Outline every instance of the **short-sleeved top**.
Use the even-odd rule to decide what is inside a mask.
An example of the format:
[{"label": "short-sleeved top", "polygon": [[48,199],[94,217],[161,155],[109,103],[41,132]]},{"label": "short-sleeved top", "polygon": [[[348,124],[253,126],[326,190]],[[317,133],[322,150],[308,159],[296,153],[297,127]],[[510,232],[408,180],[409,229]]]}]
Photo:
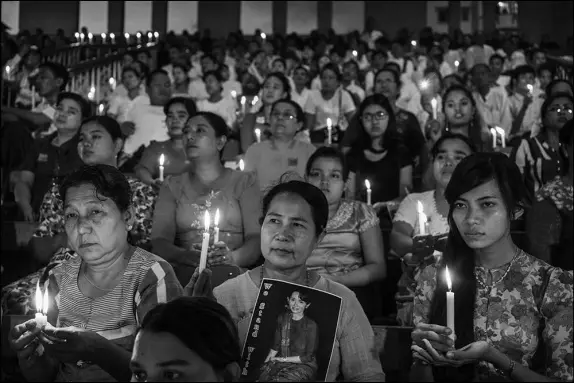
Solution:
[{"label": "short-sleeved top", "polygon": [[162,106],[156,106],[147,104],[143,102],[135,102],[127,115],[126,121],[134,122],[135,128],[135,132],[126,139],[123,150],[126,154],[131,155],[135,153],[142,145],[146,147],[153,141],[165,141],[169,139],[168,130],[165,120],[166,118]]},{"label": "short-sleeved top", "polygon": [[504,129],[507,138],[510,133],[512,125],[512,116],[510,108],[510,103],[505,89],[500,86],[493,86],[484,98],[477,92],[473,92],[473,97],[476,103],[477,108],[486,126],[490,128],[497,126]]},{"label": "short-sleeved top", "polygon": [[327,127],[327,119],[330,118],[334,127],[341,124],[338,122],[345,118],[345,114],[354,112],[356,109],[351,95],[346,91],[341,88],[339,88],[330,100],[325,100],[322,95],[320,90],[312,90],[306,103],[304,108],[304,112],[310,114],[315,115],[315,125],[311,130],[320,130]]},{"label": "short-sleeved top", "polygon": [[[157,193],[154,188],[131,176],[126,176],[132,193],[132,205],[134,209],[134,217],[135,221],[131,233],[133,241],[131,244],[144,247],[148,245],[151,236],[152,216],[154,209],[154,205],[157,197]],[[51,188],[44,196],[40,210],[39,218],[40,223],[34,234],[35,237],[39,237],[54,236],[65,231],[64,224],[64,209],[63,200],[59,193],[59,184],[53,183]]]},{"label": "short-sleeved top", "polygon": [[204,230],[204,217],[206,209],[213,218],[218,208],[220,212],[220,240],[226,243],[230,250],[234,250],[242,246],[246,237],[260,232],[259,219],[261,212],[261,195],[255,174],[248,172],[243,172],[226,169],[224,174],[209,187],[195,188],[188,172],[168,178],[161,187],[153,217],[152,239],[160,238],[172,241],[175,245],[190,250],[193,244],[201,244]]},{"label": "short-sleeved top", "polygon": [[141,167],[147,170],[155,180],[159,177],[159,157],[163,154],[165,158],[164,167],[164,177],[171,175],[178,175],[189,169],[190,164],[184,149],[178,151],[174,148],[171,140],[165,141],[152,141],[148,147],[144,151],[141,159],[137,167]]},{"label": "short-sleeved top", "polygon": [[[73,257],[52,269],[44,288],[48,287],[48,295],[51,300],[48,313],[48,321],[57,327],[73,326],[94,332],[128,351],[132,349],[137,330],[146,313],[159,303],[164,303],[183,295],[183,290],[177,279],[173,270],[169,263],[159,257],[140,248],[135,247],[120,282],[112,291],[101,297],[95,298],[86,297],[78,288],[78,278],[83,261],[80,256]],[[116,381],[98,366],[87,361],[81,361],[75,364],[66,363],[60,366],[57,381]]]},{"label": "short-sleeved top", "polygon": [[315,145],[297,140],[293,140],[287,148],[281,149],[275,144],[273,140],[269,140],[252,144],[248,149],[245,156],[245,170],[255,172],[259,181],[260,190],[266,190],[272,185],[277,182],[283,174],[290,172],[296,172],[299,176],[304,177],[307,162],[316,149]]},{"label": "short-sleeved top", "polygon": [[[320,277],[319,281],[312,287],[342,297],[342,305],[335,337],[332,356],[327,370],[326,381],[332,382],[341,380],[350,381],[368,381],[375,382],[384,381],[385,377],[380,364],[379,358],[373,351],[375,346],[373,330],[361,306],[354,293],[346,287],[336,282]],[[256,304],[259,288],[254,282],[248,272],[227,281],[214,289],[214,294],[218,302],[227,309],[238,329],[240,344],[244,344],[247,337],[250,321]]]},{"label": "short-sleeved top", "polygon": [[354,200],[342,200],[336,213],[328,222],[325,231],[324,236],[307,260],[308,269],[316,271],[321,274],[343,275],[353,271],[365,265],[360,236],[361,234],[374,227],[378,228],[379,220],[374,209],[365,203]]},{"label": "short-sleeved top", "polygon": [[[518,363],[529,366],[540,342],[544,344],[547,350],[548,358],[545,375],[558,380],[570,381],[574,378],[572,361],[573,355],[572,345],[573,333],[573,272],[553,267],[521,250],[512,265],[506,264],[490,270],[478,265],[474,268],[476,278],[486,284],[488,273],[492,276],[492,281],[497,281],[509,270],[508,274],[492,288],[484,288],[477,282],[476,300],[474,307],[474,336],[476,341],[485,341]],[[437,284],[437,265],[426,266],[419,277],[414,300],[413,324],[429,323],[431,304]],[[480,361],[477,366],[477,376],[481,382],[491,380],[497,376],[494,366],[484,361]]]},{"label": "short-sleeved top", "polygon": [[219,101],[214,103],[209,101],[208,99],[198,100],[197,105],[197,109],[200,111],[205,111],[214,113],[218,115],[223,118],[226,122],[229,128],[233,127],[236,120],[236,113],[237,105],[235,101],[230,97],[225,96]]},{"label": "short-sleeved top", "polygon": [[368,160],[362,149],[352,149],[347,156],[350,171],[356,173],[355,184],[358,199],[362,201],[366,201],[365,179],[370,181],[372,193],[371,198],[372,203],[379,202],[389,201],[399,197],[400,177],[401,168],[402,169],[413,164],[408,150],[405,146],[399,144],[387,151],[383,158],[375,162]]},{"label": "short-sleeved top", "polygon": [[28,152],[20,169],[34,173],[34,183],[32,189],[32,198],[31,202],[33,211],[38,212],[45,194],[49,189],[54,179],[61,179],[81,167],[83,163],[78,153],[78,148],[79,137],[77,134],[71,139],[58,147],[53,145],[53,141],[57,136],[57,132],[55,134],[36,140]]}]

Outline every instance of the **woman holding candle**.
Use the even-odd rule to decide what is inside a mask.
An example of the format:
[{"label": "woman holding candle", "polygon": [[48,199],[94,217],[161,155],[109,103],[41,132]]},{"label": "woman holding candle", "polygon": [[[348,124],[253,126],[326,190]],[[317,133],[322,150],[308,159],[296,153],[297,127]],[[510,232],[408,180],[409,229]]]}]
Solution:
[{"label": "woman holding candle", "polygon": [[[412,372],[424,375],[425,379],[462,381],[507,379],[517,381],[573,380],[572,355],[572,307],[573,291],[572,272],[553,267],[519,249],[514,243],[510,234],[510,221],[521,209],[525,194],[519,170],[506,155],[498,153],[477,153],[466,158],[457,166],[446,189],[445,195],[450,206],[449,217],[450,231],[447,246],[440,265],[429,265],[421,273],[416,289],[413,319],[416,327],[412,334],[413,342],[412,349],[415,362]],[[454,318],[456,338],[454,342],[448,337],[454,332],[446,327],[445,301],[447,289],[444,272],[446,265],[449,269],[454,297]],[[540,347],[547,350],[545,367],[533,365],[535,351]]]},{"label": "woman holding candle", "polygon": [[559,133],[563,126],[573,118],[574,99],[570,95],[563,93],[557,93],[547,98],[542,105],[541,112],[542,126],[537,136],[523,138],[518,147],[513,150],[511,157],[516,163],[521,171],[526,188],[528,201],[533,203],[536,192],[545,184],[564,174],[565,164],[559,153]]},{"label": "woman holding candle", "polygon": [[148,147],[144,149],[141,160],[135,168],[136,175],[144,184],[152,185],[159,188],[164,181],[159,179],[159,158],[164,154],[163,173],[164,179],[169,176],[182,174],[189,166],[189,161],[186,154],[186,150],[183,141],[183,129],[188,119],[196,114],[197,110],[194,101],[189,98],[179,97],[175,97],[170,99],[163,109],[166,116],[166,125],[168,130],[169,140],[163,141],[152,141]]},{"label": "woman holding candle", "polygon": [[251,145],[246,152],[245,161],[247,171],[254,171],[259,182],[260,189],[264,191],[279,180],[282,175],[288,172],[295,172],[302,178],[305,174],[305,167],[308,160],[316,148],[312,144],[298,140],[294,137],[303,129],[304,117],[302,109],[296,102],[285,98],[274,103],[271,110],[270,121],[271,125],[270,129],[272,134],[269,140]]},{"label": "woman holding candle", "polygon": [[383,381],[384,377],[378,357],[372,351],[374,347],[374,337],[372,329],[355,295],[345,286],[320,276],[316,273],[307,269],[306,262],[319,241],[328,221],[329,209],[327,200],[322,191],[305,182],[291,181],[275,186],[263,199],[261,238],[261,251],[265,260],[264,264],[229,281],[211,291],[207,286],[209,279],[196,272],[186,288],[195,294],[214,295],[218,302],[228,309],[238,328],[241,345],[245,341],[251,318],[263,278],[272,278],[329,292],[342,298],[342,306],[335,338],[333,354],[327,372],[326,381]]},{"label": "woman holding candle", "polygon": [[[46,284],[50,300],[48,310],[48,325],[40,332],[34,319],[15,327],[11,333],[11,345],[19,356],[20,367],[25,378],[29,381],[128,381],[131,374],[129,368],[131,350],[139,322],[151,308],[181,295],[183,291],[170,265],[159,257],[129,244],[127,237],[134,220],[130,186],[126,178],[114,166],[102,165],[87,165],[66,178],[60,189],[60,195],[64,197],[66,233],[68,237],[68,244],[77,255],[51,269]],[[41,355],[33,354],[24,359],[23,349],[28,346],[36,350],[38,346],[37,338],[46,351]]]},{"label": "woman holding candle", "polygon": [[329,206],[329,219],[323,236],[306,262],[308,269],[316,271],[325,278],[338,282],[350,288],[356,295],[369,319],[377,315],[376,287],[386,276],[386,267],[382,235],[379,225],[379,220],[373,207],[363,202],[343,198],[352,174],[347,166],[345,156],[337,149],[330,147],[321,147],[312,155],[306,165],[306,181],[320,189],[327,199]]},{"label": "woman holding candle", "polygon": [[[397,321],[404,326],[412,325],[412,312],[414,292],[416,285],[415,281],[421,271],[426,265],[438,262],[444,250],[445,240],[449,230],[447,219],[449,207],[444,194],[455,168],[460,161],[475,151],[474,147],[467,137],[459,134],[446,133],[437,142],[431,151],[432,161],[432,172],[435,186],[433,190],[420,193],[411,193],[401,202],[397,212],[393,218],[393,227],[390,237],[390,245],[395,254],[399,256],[403,263],[402,268],[403,272],[398,284],[398,291],[396,296],[397,308]],[[418,221],[421,215],[417,211],[418,204],[422,205],[422,210],[427,219],[422,227]],[[421,234],[421,229],[425,229],[425,235]]]},{"label": "woman holding candle", "polygon": [[153,219],[152,240],[154,251],[173,265],[180,281],[186,284],[200,260],[200,247],[205,229],[204,218],[207,210],[212,221],[217,208],[220,210],[220,243],[210,249],[208,256],[208,265],[213,268],[214,280],[220,283],[240,272],[240,268],[249,268],[259,259],[259,224],[257,220],[260,202],[260,192],[256,177],[253,173],[236,171],[223,167],[220,156],[227,139],[228,128],[224,120],[218,115],[208,112],[199,112],[188,120],[183,130],[183,142],[190,165],[188,172],[166,179],[161,188]]},{"label": "woman holding candle", "polygon": [[266,139],[271,134],[269,131],[271,110],[274,103],[282,99],[289,99],[291,90],[288,79],[281,73],[271,73],[265,80],[262,86],[261,95],[261,103],[245,115],[242,126],[240,128],[241,148],[243,152],[246,152],[249,146],[256,140],[255,133],[255,129],[260,129],[262,135],[262,139]]}]

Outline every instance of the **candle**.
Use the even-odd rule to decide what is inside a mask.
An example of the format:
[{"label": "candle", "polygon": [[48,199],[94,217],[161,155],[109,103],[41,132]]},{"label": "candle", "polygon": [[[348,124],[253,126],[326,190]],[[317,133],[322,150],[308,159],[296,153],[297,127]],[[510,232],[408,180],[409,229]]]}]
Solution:
[{"label": "candle", "polygon": [[84,33],[80,33],[80,41],[83,45],[84,42],[84,40],[85,36]]},{"label": "candle", "polygon": [[239,163],[239,167],[240,171],[244,171],[245,166],[244,163],[243,159],[240,159]]},{"label": "candle", "polygon": [[353,49],[352,54],[354,57],[356,59],[358,55],[358,53],[355,49],[354,51]]},{"label": "candle", "polygon": [[115,34],[113,33],[110,34],[111,42],[113,44],[115,44]]},{"label": "candle", "polygon": [[417,42],[414,40],[412,40],[411,43],[412,46],[415,47],[417,46]]},{"label": "candle", "polygon": [[230,93],[232,98],[234,102],[236,101],[237,93],[235,90],[232,90]]},{"label": "candle", "polygon": [[127,44],[128,43],[129,45],[130,35],[130,34],[126,32],[125,34],[124,32],[124,36]]},{"label": "candle", "polygon": [[266,38],[266,35],[263,31],[260,36],[261,36],[261,37],[265,42]]},{"label": "candle", "polygon": [[458,72],[459,67],[460,63],[457,59],[454,63],[455,65],[455,71]]},{"label": "candle", "polygon": [[38,327],[42,329],[47,325],[48,297],[47,288],[45,292],[44,297],[42,297],[42,293],[40,287],[39,280],[37,284],[36,297],[36,310],[35,319]]},{"label": "candle", "polygon": [[438,119],[437,118],[437,102],[436,98],[433,98],[431,101],[432,111],[432,115],[434,120]]},{"label": "candle", "polygon": [[80,33],[78,32],[77,31],[74,35],[76,39],[77,42],[80,42]]},{"label": "candle", "polygon": [[261,141],[261,130],[258,128],[256,128],[255,131],[256,139],[259,144]]},{"label": "candle", "polygon": [[114,77],[110,77],[109,82],[110,86],[113,92],[116,88],[116,79],[115,81]]},{"label": "candle", "polygon": [[367,191],[366,189],[367,195],[367,204],[370,205],[371,205],[371,196],[372,190],[371,192],[371,187],[370,183],[368,179],[365,180],[365,184]]},{"label": "candle", "polygon": [[164,166],[165,158],[164,154],[161,154],[159,158],[159,180],[163,182],[164,180]]},{"label": "candle", "polygon": [[159,38],[159,32],[155,31],[157,32],[154,32],[154,36],[156,41],[157,42]]},{"label": "candle", "polygon": [[105,110],[104,104],[100,104],[98,107],[98,112],[97,114],[101,116],[105,115],[104,114],[104,108]]},{"label": "candle", "polygon": [[252,101],[252,106],[255,106],[259,100],[258,96],[254,96],[253,100]]},{"label": "candle", "polygon": [[242,114],[245,114],[245,110],[246,98],[247,97],[243,96],[241,98],[241,110]]},{"label": "candle", "polygon": [[11,70],[10,66],[6,66],[5,71],[6,69],[6,75],[9,80],[10,78]]},{"label": "candle", "polygon": [[93,35],[90,31],[90,33],[88,33],[89,44],[92,44],[93,42]]},{"label": "candle", "polygon": [[533,85],[529,84],[527,84],[527,88],[530,95],[532,96],[533,92]]},{"label": "candle", "polygon": [[148,32],[147,36],[148,38],[148,42],[152,42],[152,38],[153,36],[152,32]]},{"label": "candle", "polygon": [[327,134],[328,132],[327,141],[327,145],[331,145],[332,143],[332,122],[331,118],[327,118]]},{"label": "candle", "polygon": [[36,104],[36,91],[35,86],[32,86],[31,89],[32,96],[31,99],[31,105],[32,109],[34,109]]},{"label": "candle", "polygon": [[106,42],[106,35],[107,37],[106,33],[101,33],[102,43],[105,44]]},{"label": "candle", "polygon": [[217,209],[215,214],[214,223],[214,241],[213,243],[215,244],[219,242],[219,227],[218,225],[220,216],[219,209]]},{"label": "candle", "polygon": [[90,101],[94,101],[95,95],[95,91],[96,93],[95,87],[92,85],[90,88],[90,90],[88,94],[88,98]]},{"label": "candle", "polygon": [[424,214],[423,206],[421,202],[422,201],[417,201],[418,222],[419,224],[419,234],[424,236],[426,234],[425,225],[426,227],[427,217],[425,213]]},{"label": "candle", "polygon": [[504,148],[506,147],[505,142],[505,133],[504,129],[501,128],[497,126],[496,125],[495,129],[497,133],[501,136],[501,140],[502,148]]},{"label": "candle", "polygon": [[445,277],[448,289],[446,293],[447,303],[447,327],[451,329],[452,333],[448,336],[454,340],[455,327],[454,314],[454,298],[455,300],[454,292],[452,292],[452,284],[449,272],[448,267],[445,267]]},{"label": "candle", "polygon": [[139,32],[138,31],[136,35],[137,39],[137,44],[141,44],[141,33]]},{"label": "candle", "polygon": [[210,219],[209,213],[206,209],[204,220],[205,226],[205,230],[203,234],[203,239],[202,243],[200,259],[199,268],[199,272],[202,272],[206,268],[207,260],[207,254],[209,245],[210,233],[209,235]]},{"label": "candle", "polygon": [[491,128],[490,131],[493,138],[492,144],[492,148],[495,149],[496,149],[497,145],[497,132],[495,128]]}]

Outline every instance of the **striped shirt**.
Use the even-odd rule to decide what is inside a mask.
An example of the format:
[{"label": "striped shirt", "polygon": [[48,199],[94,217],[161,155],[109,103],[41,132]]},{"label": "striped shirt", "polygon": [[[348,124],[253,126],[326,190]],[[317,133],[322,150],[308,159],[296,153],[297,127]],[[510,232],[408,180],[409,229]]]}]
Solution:
[{"label": "striped shirt", "polygon": [[[48,315],[49,322],[59,327],[67,327],[71,326],[94,332],[127,350],[131,351],[138,326],[145,314],[157,304],[169,301],[182,295],[183,291],[170,264],[153,254],[139,248],[135,248],[120,282],[114,289],[102,297],[94,298],[87,297],[78,289],[78,278],[82,263],[81,257],[74,257],[56,266],[51,272],[45,285],[48,289],[51,300]],[[112,377],[96,365],[86,361],[80,361],[75,364],[60,364],[57,381],[115,381]]]}]

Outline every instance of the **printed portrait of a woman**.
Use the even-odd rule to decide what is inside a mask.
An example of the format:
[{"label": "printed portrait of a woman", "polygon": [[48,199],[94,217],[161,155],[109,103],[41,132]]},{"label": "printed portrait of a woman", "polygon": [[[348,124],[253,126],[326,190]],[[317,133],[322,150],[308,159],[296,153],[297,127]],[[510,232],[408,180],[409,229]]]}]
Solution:
[{"label": "printed portrait of a woman", "polygon": [[295,289],[287,299],[287,312],[280,314],[278,318],[273,343],[262,367],[259,381],[307,381],[315,379],[317,368],[316,354],[319,343],[319,336],[317,323],[304,314],[311,304],[306,293]]}]

